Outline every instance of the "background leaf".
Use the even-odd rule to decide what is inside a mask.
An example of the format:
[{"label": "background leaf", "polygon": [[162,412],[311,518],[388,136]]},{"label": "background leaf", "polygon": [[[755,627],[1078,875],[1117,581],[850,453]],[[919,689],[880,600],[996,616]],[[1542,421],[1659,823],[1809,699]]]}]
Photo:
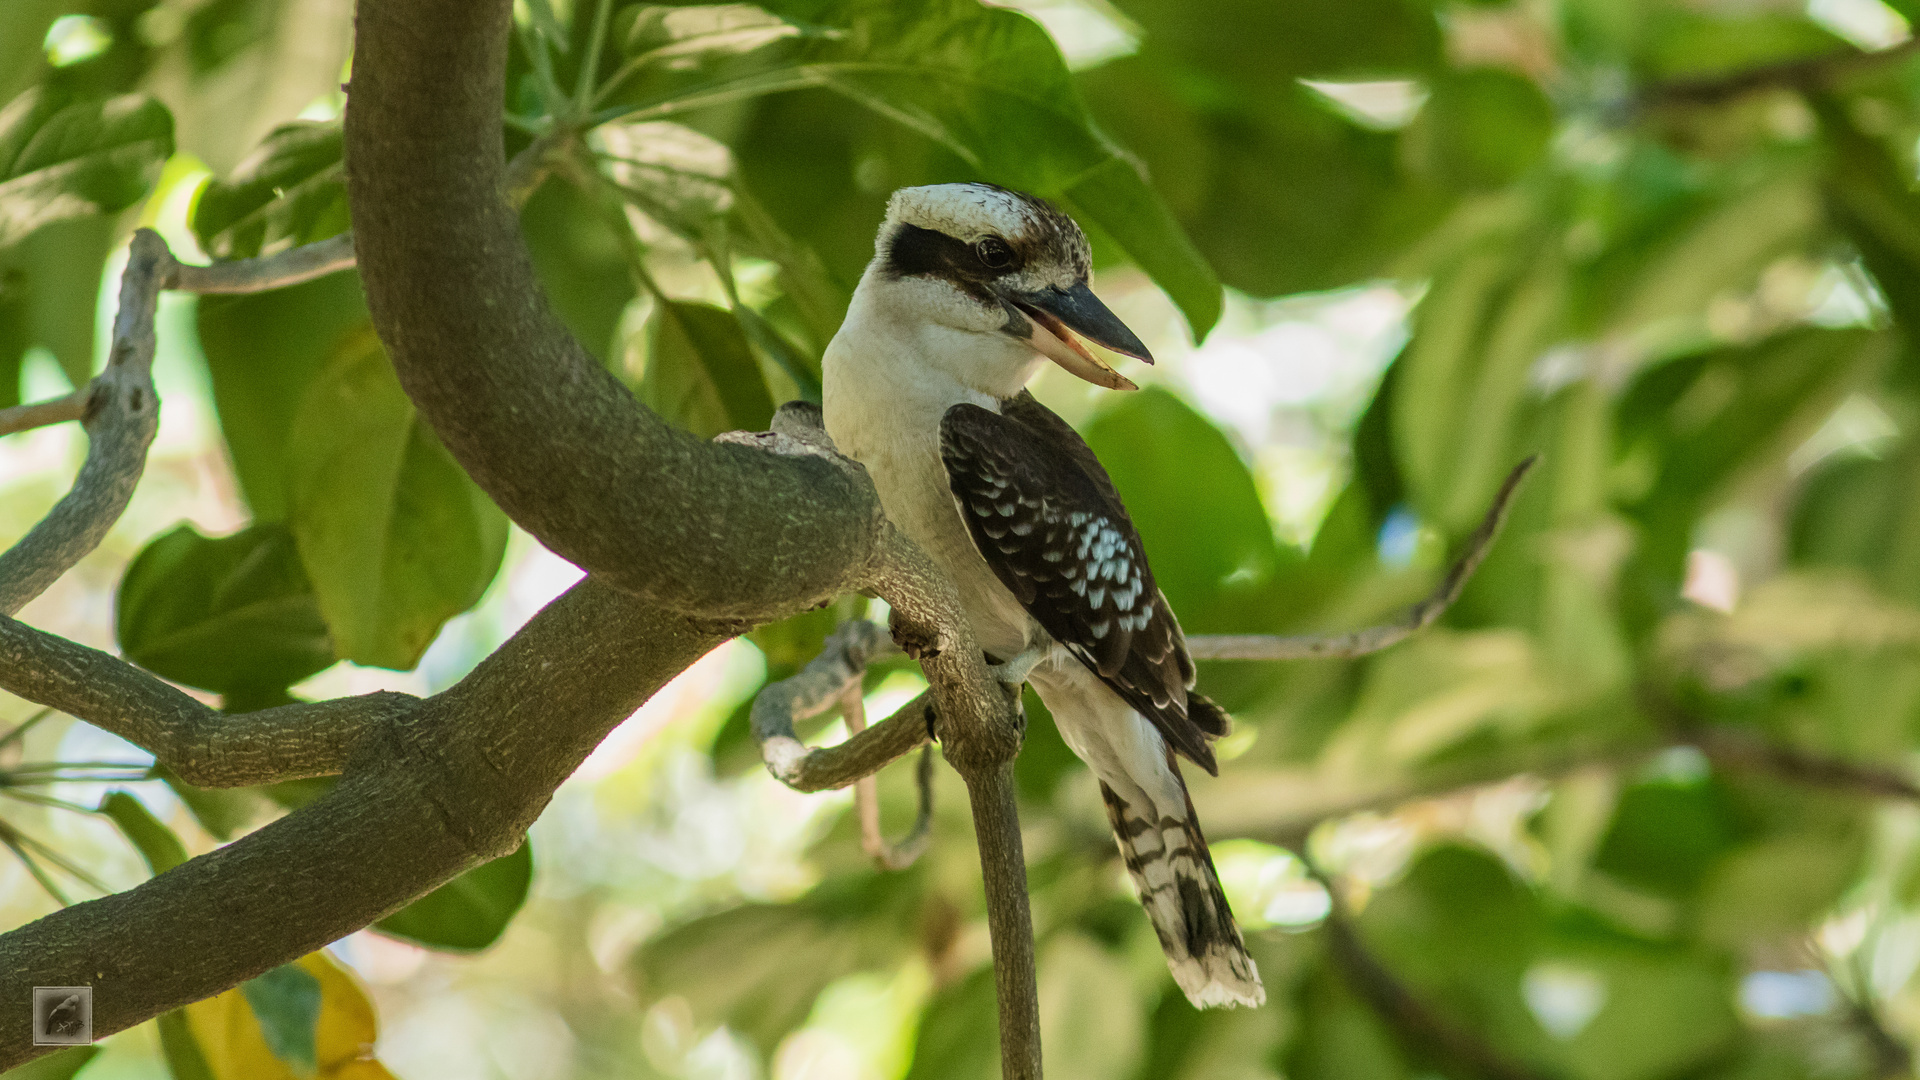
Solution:
[{"label": "background leaf", "polygon": [[127,568],[116,602],[117,635],[127,658],[169,679],[225,694],[279,690],[333,665],[335,658],[315,595],[301,566],[292,533],[282,525],[257,525],[224,538],[208,539],[186,524],[154,540]]},{"label": "background leaf", "polygon": [[102,101],[69,101],[54,93],[35,87],[0,108],[0,249],[17,242],[43,225],[63,219],[122,210],[145,194],[173,149],[172,115],[158,101],[143,95],[126,95]]},{"label": "background leaf", "polygon": [[376,338],[366,332],[345,339],[307,389],[293,421],[290,449],[291,530],[339,656],[362,664],[411,669],[447,618],[472,607],[495,575],[504,552],[507,522],[503,514],[475,487],[416,414],[397,381]]},{"label": "background leaf", "polygon": [[533,867],[530,842],[523,842],[514,853],[483,863],[375,924],[383,933],[439,951],[472,952],[487,948],[498,939],[527,898]]}]

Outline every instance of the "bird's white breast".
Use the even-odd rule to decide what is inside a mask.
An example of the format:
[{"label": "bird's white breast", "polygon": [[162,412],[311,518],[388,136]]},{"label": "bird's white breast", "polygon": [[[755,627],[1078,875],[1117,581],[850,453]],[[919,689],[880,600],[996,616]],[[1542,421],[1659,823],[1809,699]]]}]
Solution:
[{"label": "bird's white breast", "polygon": [[863,283],[842,326],[823,357],[823,411],[827,432],[841,452],[861,462],[872,477],[887,515],[952,576],[982,647],[1004,659],[1023,649],[1031,621],[1015,597],[999,582],[976,549],[952,496],[938,447],[941,416],[954,405],[965,401],[998,411],[997,396],[967,386],[943,364],[955,351],[969,348],[980,335],[900,319]]}]

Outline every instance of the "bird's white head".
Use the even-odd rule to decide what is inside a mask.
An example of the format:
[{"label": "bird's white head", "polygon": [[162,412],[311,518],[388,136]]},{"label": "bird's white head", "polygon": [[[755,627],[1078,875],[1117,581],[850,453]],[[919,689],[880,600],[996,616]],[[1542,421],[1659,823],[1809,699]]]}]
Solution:
[{"label": "bird's white head", "polygon": [[1152,363],[1147,347],[1090,291],[1090,251],[1083,232],[1067,215],[1037,197],[986,184],[958,183],[900,189],[893,195],[876,241],[876,255],[857,289],[854,313],[910,329],[920,346],[900,362],[934,365],[971,388],[1005,398],[1017,393],[1042,355],[1090,382],[1117,389],[1135,389],[1134,385],[1086,348],[1077,337]]}]

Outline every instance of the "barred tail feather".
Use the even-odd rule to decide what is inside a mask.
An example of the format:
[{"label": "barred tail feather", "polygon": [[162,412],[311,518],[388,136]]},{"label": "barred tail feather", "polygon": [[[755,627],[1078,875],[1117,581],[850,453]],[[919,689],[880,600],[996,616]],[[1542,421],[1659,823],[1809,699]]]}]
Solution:
[{"label": "barred tail feather", "polygon": [[1175,980],[1195,1008],[1257,1006],[1265,1002],[1264,990],[1220,885],[1209,851],[1189,798],[1184,817],[1160,816],[1145,798],[1136,808],[1103,780],[1101,790],[1120,852],[1163,948]]}]

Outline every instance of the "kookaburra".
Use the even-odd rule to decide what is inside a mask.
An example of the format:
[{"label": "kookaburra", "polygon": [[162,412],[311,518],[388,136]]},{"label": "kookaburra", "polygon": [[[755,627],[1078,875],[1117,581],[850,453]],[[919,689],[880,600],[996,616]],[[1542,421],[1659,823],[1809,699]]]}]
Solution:
[{"label": "kookaburra", "polygon": [[1089,246],[1076,223],[1043,200],[985,184],[947,184],[896,191],[844,323],[824,353],[824,421],[838,448],[867,467],[888,516],[952,576],[972,628],[1003,681],[1031,681],[1067,744],[1097,775],[1119,849],[1181,989],[1196,1007],[1260,1005],[1265,994],[1223,893],[1174,755],[1217,772],[1210,741],[1227,733],[1227,715],[1191,689],[1195,672],[1179,624],[1156,585],[1137,532],[1105,470],[1078,433],[1023,389],[1046,359],[1101,387],[1134,390],[1134,385],[1088,351],[1074,335],[1150,363],[1148,350],[1089,289]]}]

